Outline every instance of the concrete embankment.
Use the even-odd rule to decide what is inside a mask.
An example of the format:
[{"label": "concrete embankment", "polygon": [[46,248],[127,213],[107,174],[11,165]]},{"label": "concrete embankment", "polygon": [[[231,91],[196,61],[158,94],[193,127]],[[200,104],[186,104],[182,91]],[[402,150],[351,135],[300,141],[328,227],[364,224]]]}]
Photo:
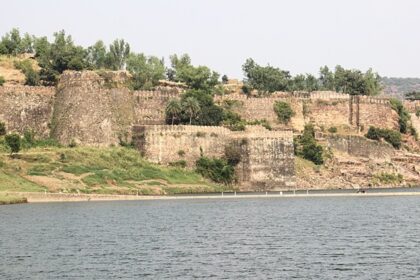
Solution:
[{"label": "concrete embankment", "polygon": [[420,196],[420,192],[416,191],[392,191],[394,192],[349,193],[295,193],[297,194],[291,193],[260,193],[254,194],[250,193],[244,194],[238,193],[235,195],[234,193],[214,194],[165,196],[147,196],[125,195],[112,195],[90,194],[71,194],[49,193],[15,193],[15,194],[26,198],[29,203],[50,202],[66,202],[89,201],[119,201],[142,200],[168,200],[191,199],[235,199],[258,198],[300,198],[323,197],[370,197],[381,196],[385,197],[398,196]]}]

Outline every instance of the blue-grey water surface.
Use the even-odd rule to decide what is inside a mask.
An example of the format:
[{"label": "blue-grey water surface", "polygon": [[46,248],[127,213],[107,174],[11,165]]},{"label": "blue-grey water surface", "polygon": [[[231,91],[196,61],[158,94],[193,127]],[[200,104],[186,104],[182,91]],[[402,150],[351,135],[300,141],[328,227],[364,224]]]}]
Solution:
[{"label": "blue-grey water surface", "polygon": [[194,278],[233,279],[420,279],[420,197],[338,197],[330,198],[205,199],[162,201],[52,203],[0,206],[0,279],[190,279]]}]

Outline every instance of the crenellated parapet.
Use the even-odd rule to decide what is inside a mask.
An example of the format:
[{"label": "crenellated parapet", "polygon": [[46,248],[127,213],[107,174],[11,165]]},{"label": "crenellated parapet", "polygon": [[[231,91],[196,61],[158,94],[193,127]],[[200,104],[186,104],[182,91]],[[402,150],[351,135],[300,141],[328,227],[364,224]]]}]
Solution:
[{"label": "crenellated parapet", "polygon": [[0,95],[5,94],[29,94],[34,95],[32,94],[39,95],[46,95],[53,96],[55,93],[55,87],[36,86],[32,86],[14,85],[13,86],[9,85],[7,86],[0,86]]}]

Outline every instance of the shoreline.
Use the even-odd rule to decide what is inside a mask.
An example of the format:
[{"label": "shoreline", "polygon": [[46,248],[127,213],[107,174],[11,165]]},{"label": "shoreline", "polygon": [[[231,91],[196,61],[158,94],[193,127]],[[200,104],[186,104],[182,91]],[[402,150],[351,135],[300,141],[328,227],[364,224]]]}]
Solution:
[{"label": "shoreline", "polygon": [[10,195],[17,195],[26,198],[28,203],[70,202],[79,202],[102,201],[134,201],[157,200],[175,200],[198,199],[235,199],[258,198],[304,198],[327,197],[378,197],[407,196],[420,196],[420,191],[406,191],[404,192],[388,192],[344,193],[306,193],[286,194],[264,193],[251,194],[231,193],[190,195],[165,196],[153,195],[148,196],[142,195],[118,195],[96,194],[73,194],[51,193],[6,192]]}]

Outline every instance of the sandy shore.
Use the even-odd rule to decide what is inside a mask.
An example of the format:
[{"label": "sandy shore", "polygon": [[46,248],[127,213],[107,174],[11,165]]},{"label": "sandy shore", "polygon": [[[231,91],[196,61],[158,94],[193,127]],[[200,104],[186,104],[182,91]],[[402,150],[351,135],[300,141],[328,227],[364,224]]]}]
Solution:
[{"label": "sandy shore", "polygon": [[245,194],[237,193],[236,195],[231,193],[204,195],[190,195],[168,196],[147,196],[125,195],[112,195],[90,194],[73,194],[51,193],[31,193],[27,192],[11,193],[12,194],[26,197],[29,203],[54,202],[66,202],[89,201],[120,201],[143,200],[168,200],[191,199],[235,199],[258,198],[297,198],[320,197],[364,197],[387,196],[420,196],[420,192],[410,192],[406,191],[404,192],[390,192],[344,193],[335,193],[283,194],[272,194],[274,193],[264,194],[259,193],[257,194]]}]

